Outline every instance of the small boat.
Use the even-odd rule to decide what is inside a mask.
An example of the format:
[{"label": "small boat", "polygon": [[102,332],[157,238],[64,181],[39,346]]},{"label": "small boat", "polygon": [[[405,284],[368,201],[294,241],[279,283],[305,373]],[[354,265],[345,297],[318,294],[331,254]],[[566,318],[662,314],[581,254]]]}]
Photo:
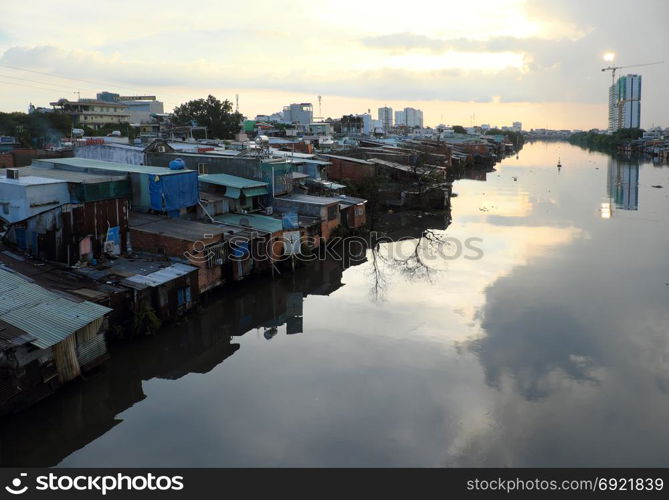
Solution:
[{"label": "small boat", "polygon": [[559,170],[562,166],[561,163],[560,158],[558,160],[557,167]]}]

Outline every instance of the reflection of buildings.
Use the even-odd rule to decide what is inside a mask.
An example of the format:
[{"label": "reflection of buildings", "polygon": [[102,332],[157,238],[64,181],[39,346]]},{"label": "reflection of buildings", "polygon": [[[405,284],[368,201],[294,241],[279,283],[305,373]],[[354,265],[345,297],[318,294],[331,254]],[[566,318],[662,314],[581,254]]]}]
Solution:
[{"label": "reflection of buildings", "polygon": [[614,158],[609,158],[607,177],[607,193],[612,205],[619,209],[626,210],[638,210],[638,195],[639,165],[624,161],[620,161]]},{"label": "reflection of buildings", "polygon": [[315,262],[293,273],[280,276],[271,281],[248,279],[222,293],[213,296],[202,312],[188,316],[184,324],[170,326],[156,336],[138,338],[110,348],[111,359],[84,383],[73,383],[58,393],[23,412],[0,420],[0,466],[54,466],[70,454],[102,436],[123,420],[116,416],[144,399],[143,382],[155,378],[176,380],[190,373],[208,373],[240,348],[232,339],[256,328],[265,328],[275,332],[279,326],[286,324],[286,334],[302,332],[303,300],[308,294],[328,295],[342,286],[342,272],[347,265],[331,260]]}]

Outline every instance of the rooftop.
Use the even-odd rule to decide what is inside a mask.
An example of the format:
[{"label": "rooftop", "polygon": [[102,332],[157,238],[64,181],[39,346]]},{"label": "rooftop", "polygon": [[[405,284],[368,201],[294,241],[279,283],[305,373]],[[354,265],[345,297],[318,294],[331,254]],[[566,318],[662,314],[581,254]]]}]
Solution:
[{"label": "rooftop", "polygon": [[23,176],[19,175],[19,179],[10,179],[5,176],[0,176],[0,183],[12,185],[32,186],[35,185],[61,184],[66,181],[40,176],[31,175]]},{"label": "rooftop", "polygon": [[159,286],[179,277],[189,274],[190,272],[197,271],[197,267],[192,266],[180,263],[176,263],[145,275],[137,274],[127,278],[120,283],[135,288],[142,288]]},{"label": "rooftop", "polygon": [[318,156],[322,156],[327,158],[331,158],[348,161],[356,163],[367,164],[367,165],[371,164],[369,161],[362,159],[352,157],[336,155],[328,154],[324,154],[322,153]]},{"label": "rooftop", "polygon": [[129,219],[129,224],[132,229],[155,234],[163,235],[174,238],[195,242],[208,240],[225,233],[225,230],[214,224],[200,222],[181,219],[164,217],[140,213],[132,212]]},{"label": "rooftop", "polygon": [[74,302],[58,294],[45,289],[18,274],[0,268],[0,320],[34,337],[31,343],[40,348],[48,348],[60,342],[72,334],[108,313],[111,309],[88,301]]},{"label": "rooftop", "polygon": [[45,166],[28,166],[19,168],[19,176],[36,176],[61,181],[73,183],[101,183],[126,180],[127,175],[112,175],[98,174],[86,172],[76,172],[67,170],[48,168]]},{"label": "rooftop", "polygon": [[176,170],[172,170],[168,168],[153,166],[134,165],[130,164],[89,159],[85,158],[63,158],[61,159],[43,159],[34,161],[32,165],[42,167],[44,166],[59,169],[85,169],[88,171],[102,171],[113,172],[138,173],[152,175],[168,175],[181,174],[195,171],[186,169]]},{"label": "rooftop", "polygon": [[215,220],[227,224],[246,227],[267,233],[273,233],[282,231],[283,227],[281,221],[269,216],[254,214],[242,214],[228,213],[215,217]]},{"label": "rooftop", "polygon": [[329,205],[333,203],[339,203],[340,200],[338,198],[330,197],[323,197],[310,195],[298,194],[291,194],[275,198],[275,200],[283,200],[315,205]]},{"label": "rooftop", "polygon": [[268,183],[251,179],[248,179],[227,174],[221,173],[217,174],[210,174],[200,175],[198,178],[200,182],[241,189],[260,187],[267,187]]},{"label": "rooftop", "polygon": [[339,201],[340,205],[349,205],[347,206],[363,204],[367,203],[366,199],[359,198],[346,195],[337,195],[336,197]]}]

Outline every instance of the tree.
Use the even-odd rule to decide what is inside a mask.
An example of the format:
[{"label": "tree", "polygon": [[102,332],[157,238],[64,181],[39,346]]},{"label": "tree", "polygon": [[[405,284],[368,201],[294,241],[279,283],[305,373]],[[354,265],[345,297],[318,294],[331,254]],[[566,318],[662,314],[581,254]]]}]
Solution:
[{"label": "tree", "polygon": [[207,99],[199,99],[189,101],[176,107],[173,112],[173,121],[176,125],[189,126],[194,125],[207,127],[207,132],[208,136],[220,139],[232,139],[236,133],[240,131],[240,123],[243,117],[239,112],[232,112],[232,103],[227,100],[221,101],[212,95],[208,95]]},{"label": "tree", "polygon": [[455,125],[451,128],[453,128],[454,133],[463,134],[467,134],[467,132],[465,128],[463,126],[459,125]]}]

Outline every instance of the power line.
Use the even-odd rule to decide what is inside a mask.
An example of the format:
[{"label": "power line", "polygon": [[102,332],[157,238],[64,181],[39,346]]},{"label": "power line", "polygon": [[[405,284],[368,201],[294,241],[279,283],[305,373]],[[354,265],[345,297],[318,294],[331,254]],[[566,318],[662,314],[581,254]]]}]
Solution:
[{"label": "power line", "polygon": [[0,64],[0,67],[3,67],[15,70],[29,72],[43,75],[58,78],[89,83],[96,85],[96,86],[101,85],[109,86],[123,89],[127,90],[131,90],[139,94],[144,93],[135,88],[125,87],[121,85],[107,82],[88,80],[80,78],[76,78],[65,76],[23,68],[2,64]]},{"label": "power line", "polygon": [[50,82],[47,82],[29,79],[18,77],[7,75],[0,72],[0,77],[11,79],[20,80],[35,83],[42,85],[46,85],[52,88],[66,91],[71,91],[73,87],[66,87],[55,84],[51,84]]},{"label": "power line", "polygon": [[0,84],[2,84],[19,87],[29,87],[47,91],[51,92],[55,92],[53,88],[42,87],[25,83],[12,82],[0,81]]}]

